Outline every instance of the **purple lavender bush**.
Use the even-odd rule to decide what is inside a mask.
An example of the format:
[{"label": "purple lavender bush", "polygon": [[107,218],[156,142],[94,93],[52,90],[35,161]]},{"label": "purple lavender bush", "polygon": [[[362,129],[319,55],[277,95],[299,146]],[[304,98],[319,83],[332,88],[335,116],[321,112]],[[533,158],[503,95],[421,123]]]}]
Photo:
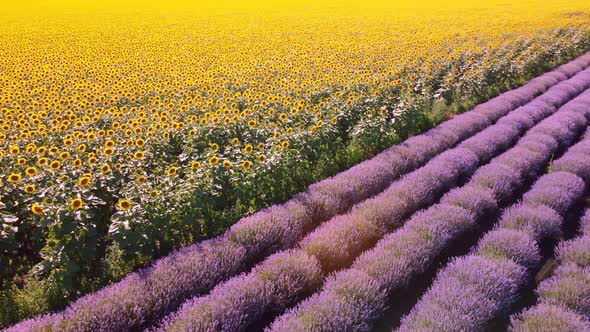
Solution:
[{"label": "purple lavender bush", "polygon": [[581,316],[563,307],[559,306],[545,304],[541,304],[531,308],[516,316],[511,318],[511,325],[509,329],[510,332],[590,332],[590,323]]}]

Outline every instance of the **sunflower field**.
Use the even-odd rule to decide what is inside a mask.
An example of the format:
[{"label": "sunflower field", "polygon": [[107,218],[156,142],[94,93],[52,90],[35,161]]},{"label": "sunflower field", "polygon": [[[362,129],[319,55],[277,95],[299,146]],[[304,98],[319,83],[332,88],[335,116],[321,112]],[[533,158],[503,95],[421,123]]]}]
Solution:
[{"label": "sunflower field", "polygon": [[220,234],[242,217],[291,197],[312,183],[332,175],[446,119],[515,86],[590,49],[590,4],[582,0],[461,2],[411,1],[366,1],[362,6],[351,1],[300,1],[278,6],[270,1],[226,1],[222,6],[213,1],[108,1],[89,6],[66,0],[25,1],[7,5],[0,15],[0,255],[0,327],[32,315],[54,310],[83,294],[117,280],[174,249]]}]

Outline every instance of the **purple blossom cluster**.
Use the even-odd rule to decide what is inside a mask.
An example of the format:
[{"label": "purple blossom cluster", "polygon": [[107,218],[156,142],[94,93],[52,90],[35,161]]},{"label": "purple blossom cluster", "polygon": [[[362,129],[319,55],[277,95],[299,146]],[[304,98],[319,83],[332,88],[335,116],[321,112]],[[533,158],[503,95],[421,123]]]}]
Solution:
[{"label": "purple blossom cluster", "polygon": [[[558,265],[554,272],[553,276],[541,283],[536,291],[538,295],[538,304],[518,314],[511,316],[510,331],[590,331],[590,208],[580,220],[581,235],[574,239],[561,243],[556,250],[556,261]],[[590,158],[590,151],[586,151],[586,158]],[[547,311],[546,318],[541,314]],[[585,139],[586,142],[590,141],[590,137]],[[584,149],[576,149],[577,152]],[[590,146],[590,142],[585,145]]]},{"label": "purple blossom cluster", "polygon": [[[141,329],[173,311],[187,299],[207,292],[221,282],[247,269],[252,263],[277,251],[293,247],[309,232],[326,220],[333,219],[317,230],[337,242],[329,243],[310,235],[302,241],[298,250],[277,253],[248,273],[218,285],[208,296],[188,301],[180,312],[204,316],[188,320],[197,329],[240,329],[271,307],[283,308],[318,287],[324,271],[344,266],[363,250],[367,249],[388,231],[397,227],[416,210],[426,207],[473,172],[477,164],[490,159],[510,146],[518,136],[580,92],[590,81],[590,70],[581,70],[590,65],[590,53],[539,77],[521,87],[505,93],[416,137],[384,151],[375,157],[333,177],[314,184],[285,204],[274,206],[242,219],[222,236],[180,249],[117,283],[77,300],[64,311],[20,323],[9,330],[119,331]],[[448,236],[470,227],[479,212],[470,211],[470,207],[493,211],[496,198],[506,194],[502,186],[486,185],[486,176],[494,178],[494,174],[477,175],[482,181],[461,193],[449,194],[446,210],[455,214],[452,218],[432,212],[421,217],[432,221],[431,228],[418,226],[419,222],[407,223],[415,237],[404,240],[408,243]],[[370,287],[377,276],[364,272],[351,272],[331,279],[335,294],[342,294],[344,289],[349,290],[351,307],[347,305],[340,310],[352,310],[350,314],[331,315],[345,320],[361,317],[375,308],[364,304],[374,300],[380,303],[384,297],[382,288]],[[521,145],[532,153],[549,154],[555,145],[566,146],[561,140],[575,138],[556,126],[547,126]],[[478,137],[464,142],[462,148],[440,154],[479,132]],[[322,258],[317,248],[331,248],[333,253]],[[582,119],[571,115],[565,122],[578,123]],[[510,115],[489,129],[483,130],[507,114]],[[176,321],[166,320],[165,326],[176,326]],[[417,246],[410,249],[420,253],[424,248]],[[389,187],[387,191],[372,199],[368,199]],[[332,218],[349,210],[358,204],[350,213]],[[551,141],[552,135],[557,135],[558,143]],[[480,193],[480,198],[470,197],[472,193]],[[401,176],[418,169],[397,182]],[[561,161],[564,170],[570,165]],[[191,311],[192,306],[199,308],[199,312]]]},{"label": "purple blossom cluster", "polygon": [[[559,171],[542,176],[523,197],[522,201],[505,210],[497,227],[485,235],[469,255],[458,258],[439,272],[431,287],[407,316],[402,319],[400,331],[412,331],[483,330],[492,319],[506,314],[517,299],[519,290],[532,279],[531,272],[541,263],[539,243],[544,238],[555,238],[560,235],[563,218],[577,201],[584,195],[586,185],[581,176],[574,173]],[[542,283],[537,291],[543,304],[512,318],[512,330],[520,331],[587,331],[589,326],[586,321],[590,315],[590,241],[581,245],[582,239],[579,243],[567,242],[558,248],[558,261],[562,262],[554,277]],[[577,99],[563,107],[567,111],[558,113],[539,124],[548,123],[547,128],[555,128],[552,123],[557,118],[564,119],[564,113],[576,112],[568,106],[588,100],[590,93],[584,93]],[[485,280],[489,272],[481,269],[482,261],[492,264],[512,264],[512,268],[494,270],[496,280]],[[567,152],[556,163],[568,158],[582,147],[590,144],[590,135],[585,135],[584,139]],[[554,136],[560,144],[571,135],[556,131],[545,132]],[[571,126],[570,131],[579,131],[578,127],[586,128],[584,122]],[[539,130],[530,130],[533,134]]]},{"label": "purple blossom cluster", "polygon": [[[397,224],[417,210],[432,203],[446,191],[457,183],[460,178],[472,174],[478,163],[477,157],[466,149],[456,148],[436,157],[423,167],[396,182],[387,190],[373,199],[363,202],[349,213],[331,219],[302,240],[292,254],[309,256],[325,273],[349,264],[361,252],[367,249],[383,236],[392,220]],[[194,330],[201,331],[241,331],[273,309],[280,311],[295,303],[273,301],[279,294],[280,289],[273,285],[266,286],[265,276],[257,271],[263,266],[276,266],[277,256],[285,255],[283,251],[269,257],[250,272],[236,277],[217,286],[208,296],[196,297],[184,304],[180,310],[166,318],[160,329],[176,331]],[[284,274],[306,281],[305,287],[299,287],[296,292],[289,293],[289,298],[293,301],[301,299],[320,286],[319,280],[323,280],[323,273],[310,275],[310,269],[300,269],[290,266],[291,271],[283,271]],[[219,303],[234,303],[231,309],[225,308],[216,309]],[[437,216],[442,220],[447,216]]]},{"label": "purple blossom cluster", "polygon": [[[516,141],[523,130],[530,129],[519,122],[514,128],[508,122],[494,125],[474,136],[469,144],[461,145],[434,158],[426,165],[395,182],[382,193],[355,206],[351,212],[332,218],[304,238],[297,246],[300,250],[314,257],[326,273],[346,266],[361,253],[371,247],[388,232],[400,226],[414,212],[435,202],[445,192],[457,185],[461,179],[473,173],[480,161],[477,153],[481,151],[481,159],[486,161],[502,152]],[[250,299],[260,311],[252,312],[248,306],[231,311],[231,319],[227,318],[228,311],[219,311],[217,315],[208,314],[209,319],[213,320],[221,330],[244,330],[252,323],[266,314],[272,308],[280,310],[287,307],[271,306],[267,298],[272,297],[272,293],[249,293],[247,289],[252,289],[245,281],[235,282],[231,280],[215,288],[210,295],[190,300],[176,313],[167,317],[161,330],[210,330],[197,327],[202,320],[195,316],[219,300],[217,294],[226,294],[231,297],[235,293],[249,294],[258,299]],[[408,231],[418,235],[418,239],[425,238],[439,240],[445,236],[455,237],[475,225],[475,215],[460,207],[447,205],[443,207],[436,206],[413,219],[405,227]],[[505,160],[512,167],[499,163],[497,167],[508,169],[515,179],[520,179],[523,174],[530,174],[535,168],[539,171],[538,163],[546,163],[555,151],[535,152],[523,148],[521,152],[528,163],[514,163],[514,155],[506,155]],[[540,124],[540,128],[551,128],[556,123],[567,123],[567,134],[549,132],[556,136],[555,149],[560,141],[577,136],[586,124],[586,118],[582,117],[582,121],[574,121],[571,126],[568,122],[572,117],[566,108]],[[590,70],[577,75],[573,79],[585,78],[586,85],[590,85]],[[351,316],[333,314],[325,317],[345,317],[351,323]],[[533,125],[541,120],[542,116],[530,117]],[[510,183],[505,189],[523,186],[519,183]],[[241,325],[223,324],[227,321],[241,321]],[[578,93],[573,92],[560,102],[565,102]],[[500,191],[491,189],[490,197]],[[517,112],[524,115],[534,110]],[[333,284],[339,287],[340,281],[336,279]],[[304,298],[302,292],[296,298]],[[476,174],[477,179],[484,177]],[[254,271],[245,276],[251,276]]]},{"label": "purple blossom cluster", "polygon": [[[366,294],[364,303],[352,302],[334,289],[348,282],[339,275],[355,273],[361,278],[370,277],[383,293],[389,294],[406,286],[412,278],[426,271],[451,242],[475,227],[479,223],[486,221],[486,217],[497,211],[501,200],[513,200],[516,192],[523,187],[523,179],[536,177],[559,149],[562,140],[578,137],[589,121],[585,119],[573,122],[566,135],[559,133],[540,134],[534,132],[523,137],[516,146],[493,160],[490,164],[480,168],[465,186],[451,191],[442,198],[441,203],[415,214],[402,228],[379,241],[375,247],[358,257],[351,268],[332,277],[321,290],[276,320],[270,327],[269,331],[356,331],[369,330],[373,321],[384,311],[386,304],[381,292]],[[522,271],[507,279],[525,278],[527,269],[519,264],[535,265],[540,259],[539,252],[532,250],[537,246],[535,240],[519,230],[539,229],[538,234],[552,234],[550,226],[555,224],[559,231],[562,220],[561,216],[549,207],[538,205],[529,206],[524,203],[507,211],[503,219],[507,227],[491,233],[480,244],[481,255],[470,257],[466,268],[482,272],[487,265],[490,271]],[[582,194],[584,184],[572,174],[566,173],[542,178],[530,195],[542,191],[547,184],[553,184],[555,188],[569,188],[571,193],[578,195],[569,204]],[[465,302],[473,300],[472,305],[487,303],[492,307],[496,304],[490,300],[482,301],[480,297],[493,296],[477,290],[477,296],[470,299],[453,297],[449,294],[434,294],[433,299],[442,296],[450,301],[459,301],[453,305],[457,311],[452,314],[465,318],[460,308],[470,308]],[[569,123],[572,111],[569,106],[573,101],[533,128],[552,127],[554,123]],[[466,281],[453,279],[457,284],[447,284],[439,292],[452,292]],[[504,283],[505,287],[496,289],[498,298],[510,293],[513,284]],[[473,278],[483,283],[473,286],[472,291],[488,287],[492,281],[482,278]],[[494,272],[493,277],[501,282],[505,274]],[[564,175],[570,180],[560,183],[554,179]],[[454,319],[450,319],[443,323],[451,326]],[[522,157],[517,162],[514,151]],[[446,330],[442,325],[432,330]],[[432,317],[438,317],[437,313],[431,312]],[[435,308],[442,313],[445,308]]]}]

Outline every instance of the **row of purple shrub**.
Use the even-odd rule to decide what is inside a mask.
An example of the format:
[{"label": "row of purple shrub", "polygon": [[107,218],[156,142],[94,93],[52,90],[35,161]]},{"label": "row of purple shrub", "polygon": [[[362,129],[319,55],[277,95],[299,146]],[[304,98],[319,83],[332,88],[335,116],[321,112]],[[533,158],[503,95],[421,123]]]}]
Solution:
[{"label": "row of purple shrub", "polygon": [[[522,87],[505,93],[423,134],[385,151],[374,158],[358,165],[332,178],[319,182],[287,203],[270,208],[243,219],[231,228],[224,236],[183,248],[168,256],[157,261],[151,266],[130,275],[120,282],[88,295],[75,302],[63,312],[27,321],[15,326],[13,330],[26,330],[41,329],[52,326],[57,329],[77,331],[129,330],[143,327],[177,308],[185,299],[208,291],[221,281],[244,270],[254,262],[279,250],[292,247],[307,233],[322,222],[381,191],[400,176],[417,168],[431,158],[488,126],[514,109],[525,104],[541,93],[578,72],[590,64],[590,54],[586,54],[566,65],[532,80]],[[567,95],[574,86],[560,84],[560,89],[551,88],[554,100],[561,100],[560,94]],[[291,253],[292,261],[298,263],[307,260]],[[266,276],[273,273],[261,269],[261,275]],[[442,164],[450,164],[441,156],[439,160]],[[278,259],[289,266],[290,259]],[[438,181],[437,176],[430,174],[428,178]],[[413,195],[419,196],[426,193],[419,191]],[[408,191],[416,189],[407,187]]]},{"label": "row of purple shrub", "polygon": [[[582,100],[574,99],[554,114],[529,131],[516,146],[495,159],[488,165],[481,167],[465,186],[454,190],[445,195],[440,203],[415,215],[399,230],[387,236],[373,249],[365,253],[356,260],[351,269],[336,274],[327,281],[322,291],[313,296],[275,321],[269,330],[276,331],[311,331],[320,329],[328,331],[369,330],[376,319],[385,309],[388,296],[408,285],[411,280],[428,269],[436,259],[451,242],[483,222],[497,211],[499,205],[512,199],[515,193],[522,188],[527,177],[531,180],[547,164],[562,142],[571,142],[586,125],[588,120],[572,110]],[[568,128],[566,132],[540,134],[551,128],[556,121]],[[546,105],[537,109],[526,108],[524,113],[534,117],[550,108]],[[589,92],[579,98],[589,99]],[[515,126],[519,126],[523,121],[515,121]],[[524,125],[523,129],[529,129],[530,123]],[[357,283],[365,288],[355,288]]]},{"label": "row of purple shrub", "polygon": [[[587,136],[573,149],[556,162],[551,173],[544,176],[537,181],[529,192],[524,195],[522,201],[504,212],[498,227],[485,235],[474,249],[471,254],[455,260],[439,272],[432,286],[408,315],[402,321],[400,331],[424,330],[429,331],[481,331],[494,319],[504,317],[518,298],[519,292],[533,277],[532,272],[538,268],[541,262],[539,243],[546,238],[557,238],[560,234],[564,217],[575,203],[582,197],[585,191],[585,177],[582,171],[571,173],[557,166],[577,153],[578,147],[590,145],[590,135]],[[570,111],[574,114],[583,114],[590,120],[590,93],[584,93],[583,112]],[[554,128],[563,127],[568,121],[559,121],[561,126],[549,126]]]},{"label": "row of purple shrub", "polygon": [[[181,310],[166,319],[161,329],[176,331],[192,330],[203,331],[226,330],[231,331],[242,330],[265,315],[279,312],[315,290],[323,279],[323,274],[346,266],[363,251],[369,248],[389,231],[398,227],[414,212],[435,202],[442,194],[458,184],[458,180],[473,173],[477,165],[481,163],[476,153],[485,150],[481,157],[483,162],[500,153],[515,142],[522,132],[528,128],[517,121],[518,125],[496,124],[473,137],[464,148],[460,146],[433,159],[428,164],[391,185],[387,190],[375,197],[358,204],[350,213],[333,218],[305,237],[298,245],[299,250],[275,254],[255,268],[252,272],[231,279],[215,288],[209,296],[196,297],[184,305]],[[553,87],[551,94],[564,94],[560,99],[556,97],[554,103],[561,104],[581,92],[584,88],[573,89]],[[588,83],[571,85],[590,86],[590,68],[571,79]],[[545,108],[533,123],[552,113],[556,108],[545,104]],[[306,257],[304,266],[283,265],[293,259]],[[261,269],[267,272],[278,268],[282,273],[260,273]],[[309,259],[316,262],[316,268],[311,268]],[[531,112],[525,109],[522,113]]]},{"label": "row of purple shrub", "polygon": [[[560,244],[556,251],[556,261],[558,266],[552,277],[542,282],[537,289],[538,299],[538,304],[512,317],[510,330],[516,332],[526,331],[539,332],[571,332],[590,331],[590,208],[581,219],[581,236],[569,241]],[[586,160],[590,160],[590,144],[576,146],[578,157],[584,156]]]}]

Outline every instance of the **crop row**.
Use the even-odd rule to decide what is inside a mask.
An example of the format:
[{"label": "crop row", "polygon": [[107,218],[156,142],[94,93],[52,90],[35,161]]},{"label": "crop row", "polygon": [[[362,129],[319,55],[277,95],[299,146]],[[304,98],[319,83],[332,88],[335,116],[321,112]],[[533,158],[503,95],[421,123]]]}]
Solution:
[{"label": "crop row", "polygon": [[[590,208],[581,219],[581,235],[574,239],[560,244],[556,250],[556,259],[558,266],[553,276],[541,283],[537,289],[539,303],[523,312],[512,317],[510,330],[516,332],[532,331],[567,332],[590,331]],[[590,158],[590,143],[579,147],[586,149],[585,154],[581,153],[577,156],[584,156],[586,160]]]},{"label": "crop row", "polygon": [[[527,180],[531,180],[560,148],[568,145],[587,124],[587,119],[573,111],[580,103],[580,99],[574,99],[554,114],[529,131],[516,146],[495,159],[489,164],[480,168],[465,186],[451,191],[436,205],[415,215],[399,230],[387,236],[372,249],[358,258],[349,270],[339,272],[328,280],[321,291],[275,321],[269,330],[276,331],[286,331],[293,330],[304,331],[322,328],[329,331],[356,330],[369,330],[373,322],[385,311],[387,300],[395,291],[402,289],[431,266],[439,255],[455,240],[492,216],[522,188]],[[559,123],[565,131],[553,132],[555,123]],[[542,109],[529,111],[530,114],[543,113]],[[588,100],[590,93],[586,92],[582,98]]]},{"label": "crop row", "polygon": [[[483,237],[471,254],[455,260],[439,272],[432,286],[408,315],[402,321],[400,331],[424,330],[429,331],[449,331],[453,330],[478,331],[483,329],[493,320],[506,314],[518,299],[520,289],[533,279],[533,273],[541,263],[540,245],[541,241],[559,236],[564,222],[563,218],[585,192],[585,182],[590,181],[587,171],[570,173],[571,168],[562,168],[560,164],[578,152],[568,152],[553,165],[553,172],[542,177],[536,182],[531,190],[524,195],[521,202],[506,210],[498,226]],[[576,145],[586,147],[590,145],[590,134]],[[585,98],[585,116],[590,116],[590,98]]]},{"label": "crop row", "polygon": [[[418,167],[432,157],[487,126],[513,109],[531,100],[534,96],[578,71],[590,61],[590,56],[586,56],[534,80],[522,87],[504,94],[426,133],[388,150],[374,158],[334,177],[314,185],[288,203],[265,210],[241,221],[229,230],[225,236],[182,249],[166,258],[159,260],[151,267],[130,275],[121,282],[79,300],[62,313],[27,322],[14,328],[57,324],[63,328],[74,330],[129,329],[145,325],[177,307],[185,298],[208,291],[219,281],[244,269],[255,260],[263,257],[277,250],[291,247],[320,222],[345,211],[355,204],[379,192],[401,175]],[[389,226],[383,221],[402,220],[414,211],[432,203],[443,193],[472,171],[479,159],[465,148],[448,152],[434,159],[431,170],[422,170],[398,182],[397,191],[391,189],[389,198],[404,192],[411,193],[403,206],[395,207],[378,203],[378,198],[365,202],[350,214],[338,217],[340,225],[357,226],[355,232],[366,232],[374,243]],[[498,153],[516,139],[519,131],[527,126],[527,121],[514,115],[514,128],[503,123],[481,135],[489,137],[485,141],[469,140],[464,143],[466,148],[480,146],[476,154],[485,161],[485,147],[497,143]],[[552,88],[535,102],[559,105],[581,91],[578,84],[563,82]],[[327,225],[306,238],[308,245],[303,247],[306,252],[313,254],[314,249],[331,245],[320,238],[314,241],[314,234],[331,233]],[[376,238],[365,229],[366,223],[356,222],[350,215],[369,217],[371,212],[377,214],[372,221]],[[277,260],[288,265],[306,262],[307,257],[298,256],[291,252],[291,260],[278,256]],[[338,260],[320,259],[325,270],[342,267]],[[350,251],[343,250],[345,262],[364,249],[361,245]],[[273,275],[270,271],[261,269],[262,276]],[[405,215],[394,218],[396,211],[404,211]],[[457,156],[463,157],[464,163],[457,163]],[[548,107],[545,116],[553,111]],[[324,250],[316,250],[319,256]],[[342,233],[350,232],[343,228]],[[462,150],[466,155],[460,156]]]},{"label": "crop row", "polygon": [[[243,330],[267,314],[280,312],[316,289],[328,272],[347,266],[361,253],[371,247],[388,232],[401,226],[405,220],[415,212],[436,202],[442,194],[459,184],[458,180],[472,174],[476,168],[514,143],[526,126],[519,121],[518,125],[498,124],[492,126],[467,141],[466,148],[462,145],[435,158],[425,166],[395,183],[383,193],[356,206],[351,213],[333,218],[300,241],[297,250],[278,253],[256,267],[252,272],[238,277],[218,286],[207,297],[197,297],[187,303],[176,313],[167,318],[163,325],[162,330],[180,331],[191,330],[204,331],[225,330],[232,331]],[[581,73],[572,79],[576,88],[556,104],[561,104],[590,86],[590,70]],[[582,116],[575,121],[577,131],[570,129],[568,137],[562,138],[567,145],[586,124],[586,119]],[[546,105],[545,111],[537,111],[539,119],[552,113],[555,109]],[[437,216],[453,213],[444,209]],[[288,327],[292,331],[300,328]],[[518,113],[526,114],[527,110]]]}]

